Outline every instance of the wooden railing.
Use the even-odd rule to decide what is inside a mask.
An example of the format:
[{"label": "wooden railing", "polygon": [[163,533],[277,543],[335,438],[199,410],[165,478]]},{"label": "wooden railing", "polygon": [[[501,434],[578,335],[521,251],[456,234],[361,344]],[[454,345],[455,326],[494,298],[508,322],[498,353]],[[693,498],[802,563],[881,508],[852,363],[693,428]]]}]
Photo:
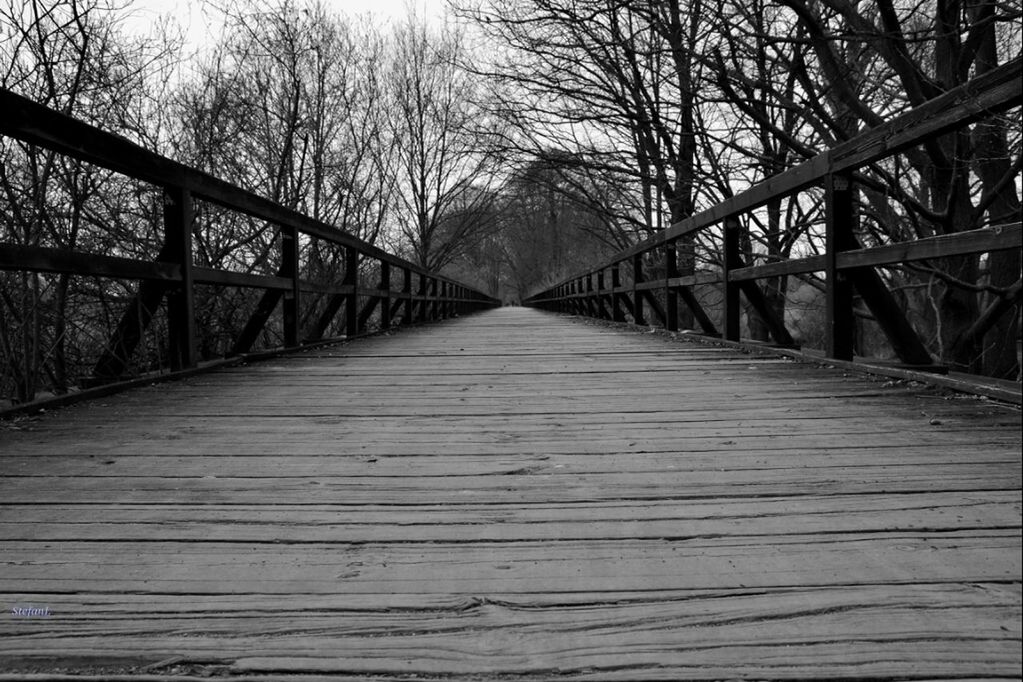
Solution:
[{"label": "wooden railing", "polygon": [[[826,290],[825,355],[845,362],[853,359],[854,291],[866,305],[902,362],[919,368],[935,367],[934,361],[875,268],[937,258],[1021,248],[1021,222],[863,249],[855,234],[855,173],[875,162],[1021,103],[1021,62],[1019,58],[782,173],[704,211],[671,226],[643,242],[615,254],[610,259],[527,298],[524,303],[540,308],[625,322],[627,311],[635,324],[647,324],[647,307],[666,330],[679,330],[679,302],[686,304],[705,335],[740,341],[740,291],[766,325],[776,345],[793,347],[794,341],[783,320],[771,309],[757,279],[823,272]],[[740,247],[740,217],[772,202],[814,187],[823,187],[825,194],[825,225],[824,254],[752,266],[743,262]],[[680,276],[678,265],[679,242],[700,234],[720,256],[720,270]],[[719,330],[692,291],[695,286],[711,284],[723,287],[723,331]],[[1019,298],[1019,281],[1012,296],[1000,298],[984,311],[978,324],[987,324],[1014,306]],[[655,263],[660,275],[651,279],[643,269]]]},{"label": "wooden railing", "polygon": [[[333,227],[212,176],[142,148],[132,142],[45,107],[0,88],[0,134],[160,187],[164,195],[163,245],[154,261],[12,243],[0,243],[0,270],[92,276],[140,281],[135,300],[125,313],[93,371],[98,382],[121,379],[143,333],[161,304],[166,301],[170,370],[184,370],[198,365],[195,287],[200,284],[262,289],[261,297],[227,355],[232,356],[249,353],[277,306],[282,303],[284,350],[320,342],[336,316],[343,315],[344,338],[361,335],[371,317],[384,329],[396,324],[437,320],[498,305],[495,299],[461,283],[426,270]],[[206,228],[195,219],[195,200],[202,200],[276,226],[279,267],[274,275],[196,266],[193,257],[193,237]],[[343,251],[344,265],[340,281],[308,281],[299,277],[302,240],[317,239]],[[320,313],[303,327],[299,317],[303,298],[311,294],[327,300]]]}]

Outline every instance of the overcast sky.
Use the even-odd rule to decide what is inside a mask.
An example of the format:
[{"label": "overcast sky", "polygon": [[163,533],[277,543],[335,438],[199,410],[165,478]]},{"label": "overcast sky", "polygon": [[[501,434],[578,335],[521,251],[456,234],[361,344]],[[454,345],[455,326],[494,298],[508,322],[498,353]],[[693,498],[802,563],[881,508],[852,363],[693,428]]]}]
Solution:
[{"label": "overcast sky", "polygon": [[[189,41],[193,47],[198,47],[209,41],[211,34],[216,32],[218,26],[210,26],[209,10],[203,11],[203,0],[132,0],[129,10],[131,17],[126,23],[126,28],[144,33],[152,23],[162,15],[171,14],[187,31]],[[370,13],[378,16],[382,21],[400,19],[406,15],[410,0],[323,0],[325,5],[333,11],[350,15]],[[413,4],[418,10],[421,16],[430,17],[439,17],[443,15],[446,0],[414,0]]]}]

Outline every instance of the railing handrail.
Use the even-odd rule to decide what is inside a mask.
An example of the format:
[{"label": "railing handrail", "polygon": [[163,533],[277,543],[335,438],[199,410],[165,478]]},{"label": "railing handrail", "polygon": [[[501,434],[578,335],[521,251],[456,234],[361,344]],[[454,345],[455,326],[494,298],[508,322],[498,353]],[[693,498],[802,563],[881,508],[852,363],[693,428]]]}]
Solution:
[{"label": "railing handrail", "polygon": [[[767,178],[746,190],[665,228],[653,235],[612,255],[595,268],[581,270],[544,290],[549,290],[597,270],[602,269],[722,222],[729,217],[757,209],[775,199],[784,198],[820,183],[829,175],[853,172],[873,162],[892,156],[925,140],[1019,104],[1023,98],[1023,58],[1017,58],[912,109],[886,122],[786,170]],[[535,292],[527,298],[533,298],[541,292]]]},{"label": "railing handrail", "polygon": [[[830,358],[852,360],[850,325],[853,321],[851,283],[874,314],[899,357],[910,365],[930,365],[934,362],[873,268],[884,265],[1021,247],[1021,223],[1011,222],[963,232],[863,248],[853,236],[854,173],[868,165],[993,114],[999,113],[1023,103],[1023,59],[1016,58],[884,123],[765,180],[740,193],[672,225],[642,241],[527,297],[524,303],[625,321],[622,302],[632,308],[635,321],[644,323],[643,305],[645,300],[669,330],[677,330],[677,306],[680,293],[706,333],[739,341],[739,290],[769,326],[771,335],[781,346],[794,344],[782,321],[771,314],[755,279],[817,271],[826,271],[828,309],[827,332]],[[825,254],[753,266],[741,262],[738,217],[772,202],[822,184],[826,198]],[[676,263],[678,241],[722,223],[722,273],[697,272],[680,277]],[[721,335],[687,288],[699,284],[722,283],[725,287],[725,331]],[[659,249],[664,249],[664,275],[650,280],[643,274],[643,256]],[[620,265],[632,260],[633,282],[621,284]],[[664,290],[668,305],[663,311],[651,293],[655,290]],[[612,273],[610,285],[604,280],[607,269]],[[995,305],[985,316],[1000,314]],[[848,281],[838,281],[840,272]]]},{"label": "railing handrail", "polygon": [[304,234],[356,249],[362,254],[420,274],[455,284],[462,284],[455,280],[438,275],[332,226],[205,172],[156,153],[123,137],[52,109],[4,88],[0,88],[0,109],[5,113],[0,119],[0,134],[20,140],[157,186],[178,188],[188,191],[194,196],[267,222],[296,228]]},{"label": "railing handrail", "polygon": [[[198,366],[195,284],[205,284],[262,289],[264,293],[226,356],[233,357],[247,354],[282,301],[284,349],[295,349],[319,342],[343,309],[345,337],[361,335],[374,315],[379,315],[381,327],[390,328],[400,313],[404,322],[436,320],[500,304],[496,299],[451,278],[430,271],[327,224],[202,171],[151,151],[122,137],[0,88],[0,134],[163,188],[163,246],[153,261],[31,244],[0,243],[0,270],[61,273],[140,280],[139,288],[92,374],[99,382],[121,378],[144,330],[163,301],[167,302],[171,370],[188,370]],[[274,240],[279,238],[280,262],[276,274],[261,274],[194,265],[193,232],[201,227],[194,219],[194,202],[197,198],[265,222],[275,228]],[[343,281],[313,282],[301,278],[301,241],[303,235],[343,248]],[[303,328],[300,303],[305,292],[328,295],[327,304],[311,325]],[[364,257],[379,261],[379,282],[360,283],[360,261]],[[402,271],[401,289],[392,288],[392,268]],[[145,313],[135,315],[133,307]]]}]

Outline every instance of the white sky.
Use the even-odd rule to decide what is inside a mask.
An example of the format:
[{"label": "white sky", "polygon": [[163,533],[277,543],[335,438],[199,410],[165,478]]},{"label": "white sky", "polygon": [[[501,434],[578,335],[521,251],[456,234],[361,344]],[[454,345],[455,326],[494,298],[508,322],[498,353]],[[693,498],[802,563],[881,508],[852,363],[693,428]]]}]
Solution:
[{"label": "white sky", "polygon": [[[130,18],[124,23],[127,30],[144,33],[159,17],[170,14],[186,31],[190,48],[201,47],[217,32],[218,26],[210,24],[211,14],[209,9],[203,10],[204,0],[130,0],[130,4],[126,11],[130,13]],[[381,22],[398,20],[406,16],[410,4],[415,7],[420,15],[429,18],[441,18],[445,9],[445,0],[322,0],[331,11],[351,15],[371,14],[379,17]]]}]

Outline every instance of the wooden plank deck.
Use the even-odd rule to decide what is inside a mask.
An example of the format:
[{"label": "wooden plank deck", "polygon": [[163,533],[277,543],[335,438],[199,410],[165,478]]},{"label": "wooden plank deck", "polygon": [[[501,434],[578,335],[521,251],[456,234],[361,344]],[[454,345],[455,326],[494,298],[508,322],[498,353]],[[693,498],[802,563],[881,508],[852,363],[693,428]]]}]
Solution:
[{"label": "wooden plank deck", "polygon": [[[1019,678],[1021,661],[1021,444],[1019,411],[995,403],[789,361],[616,329],[527,309],[506,309],[155,386],[0,427],[0,584],[6,613],[0,618],[0,680],[20,679],[36,672],[140,675],[150,679],[252,678],[383,680],[437,679],[706,680]],[[15,608],[48,609],[48,615],[15,615]]]}]

